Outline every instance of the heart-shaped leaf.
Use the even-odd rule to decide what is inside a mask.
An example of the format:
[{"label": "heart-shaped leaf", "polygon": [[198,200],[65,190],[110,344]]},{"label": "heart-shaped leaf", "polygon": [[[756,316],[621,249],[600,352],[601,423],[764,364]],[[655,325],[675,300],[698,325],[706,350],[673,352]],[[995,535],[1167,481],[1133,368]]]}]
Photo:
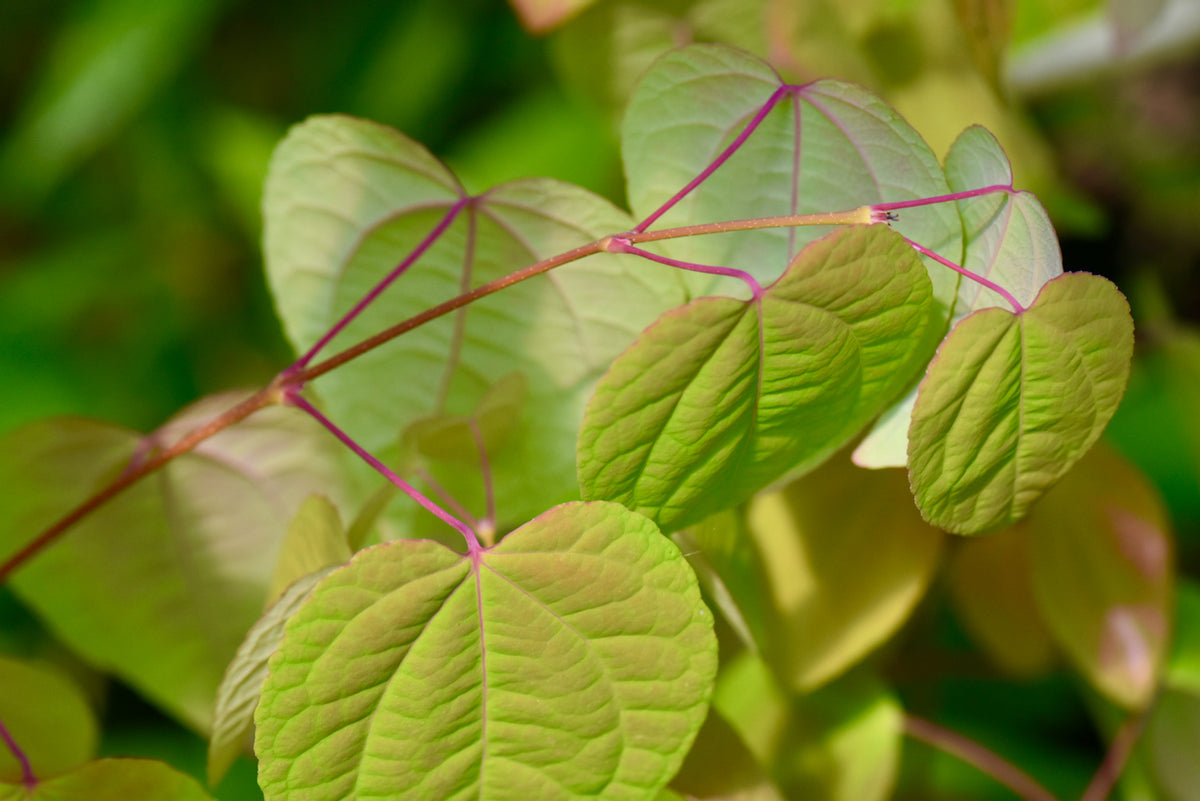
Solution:
[{"label": "heart-shaped leaf", "polygon": [[1172,544],[1166,514],[1153,490],[1139,472],[1102,444],[1094,449],[1038,505],[1030,517],[1033,586],[1043,617],[1065,653],[1095,688],[1115,702],[1128,708],[1143,708],[1152,700],[1166,656],[1173,602]]},{"label": "heart-shaped leaf", "polygon": [[674,775],[704,718],[717,662],[712,620],[683,556],[648,520],[612,503],[573,503],[557,507],[508,535],[496,547],[463,556],[430,541],[400,541],[367,549],[323,580],[290,622],[274,657],[256,716],[260,782],[269,801],[316,801],[375,796],[403,799],[649,798]]},{"label": "heart-shaped leaf", "polygon": [[[245,632],[261,614],[287,523],[303,499],[313,492],[340,494],[337,443],[298,410],[268,408],[208,441],[103,506],[13,576],[11,585],[68,645],[96,666],[113,672],[168,711],[199,730],[208,728],[215,689]],[[79,419],[49,420],[14,431],[0,445],[0,548],[9,554],[66,510],[125,470],[134,454],[160,440],[164,442],[235,402],[230,396],[216,396],[191,407],[150,441],[116,426]]]},{"label": "heart-shaped leaf", "polygon": [[902,239],[882,225],[842,229],[804,249],[785,274],[757,300],[742,302],[727,298],[702,298],[666,314],[612,364],[589,404],[578,441],[580,482],[585,498],[617,501],[650,517],[666,530],[675,530],[739,502],[787,473],[813,467],[842,445],[897,395],[929,353],[921,350],[921,333],[931,320],[928,278],[917,256]]},{"label": "heart-shaped leaf", "polygon": [[[468,199],[451,172],[417,143],[384,126],[347,117],[315,117],[293,129],[275,152],[265,188],[265,254],[269,283],[288,337],[299,352],[310,347],[402,261],[455,207],[460,211],[437,241],[385,292],[330,343],[332,353],[466,291],[538,261],[632,226],[629,217],[602,199],[573,186],[542,179],[513,182]],[[676,270],[647,267],[631,258],[600,253],[512,287],[416,329],[321,378],[317,385],[331,418],[385,462],[395,457],[403,428],[431,415],[470,415],[487,392],[506,375],[519,372],[527,381],[527,395],[505,445],[487,456],[494,476],[497,508],[512,521],[526,520],[552,504],[576,497],[573,441],[590,388],[612,359],[658,314],[686,299]],[[432,468],[436,479],[466,506],[482,514],[484,493],[478,473],[452,465]]]},{"label": "heart-shaped leaf", "polygon": [[919,507],[929,522],[956,533],[972,534],[1000,528],[1022,518],[1034,501],[1068,471],[1095,442],[1120,402],[1127,382],[1133,343],[1133,328],[1126,300],[1110,281],[1086,273],[1067,273],[1045,284],[1032,306],[1018,314],[999,308],[984,309],[963,319],[943,342],[919,389],[909,435],[910,482]]},{"label": "heart-shaped leaf", "polygon": [[[658,228],[734,219],[847,210],[882,201],[900,201],[945,194],[949,191],[940,164],[919,135],[888,105],[859,86],[835,81],[819,81],[799,87],[781,100],[731,158],[654,224]],[[638,217],[648,216],[708,167],[746,126],[784,82],[769,65],[743,51],[716,45],[696,45],[673,51],[657,61],[640,83],[623,117],[622,144],[630,205]],[[826,227],[765,229],[663,242],[664,251],[676,259],[743,269],[764,283],[774,280],[806,244],[829,232]],[[902,233],[956,262],[961,258],[962,227],[952,203],[907,210],[895,227]],[[959,276],[938,265],[930,266],[934,296],[944,324],[955,296]],[[689,278],[695,294],[736,290],[727,280],[696,274]],[[940,339],[942,330],[937,326],[930,335]]]},{"label": "heart-shaped leaf", "polygon": [[[1022,305],[1031,305],[1044,283],[1062,274],[1061,252],[1048,214],[1034,195],[1023,191],[1002,191],[955,201],[964,228],[964,254],[962,266],[1008,290]],[[1012,165],[994,136],[982,127],[973,126],[965,130],[954,143],[945,160],[946,177],[953,192],[962,192],[992,186],[1013,186]],[[907,465],[907,437],[916,396],[915,388],[904,400],[888,411],[854,453],[855,463],[865,467],[902,467]],[[993,306],[1009,308],[1005,299],[975,281],[960,281],[951,319],[952,326],[969,313]]]}]

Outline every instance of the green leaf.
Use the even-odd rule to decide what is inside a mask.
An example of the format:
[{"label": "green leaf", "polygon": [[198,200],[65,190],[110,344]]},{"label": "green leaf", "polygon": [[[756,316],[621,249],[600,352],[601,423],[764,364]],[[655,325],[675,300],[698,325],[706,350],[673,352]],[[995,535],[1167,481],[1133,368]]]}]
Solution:
[{"label": "green leaf", "polygon": [[[301,412],[277,407],[265,410],[214,437],[89,515],[65,536],[14,574],[10,584],[66,644],[94,665],[115,674],[169,712],[200,731],[208,727],[213,694],[244,633],[260,615],[287,523],[303,499],[315,491],[340,494],[337,443]],[[201,401],[150,438],[106,424],[78,419],[47,420],[10,433],[0,446],[0,552],[10,554],[71,507],[116,477],[137,453],[174,439],[239,398],[219,396]]]},{"label": "green leaf", "polygon": [[918,259],[909,246],[883,225],[842,229],[807,247],[758,301],[742,302],[726,298],[702,298],[666,314],[612,364],[589,404],[578,441],[580,482],[585,498],[617,501],[652,518],[665,530],[675,530],[739,502],[788,473],[812,468],[841,446],[903,388],[929,353],[922,351],[921,334],[930,321],[929,283]]},{"label": "green leaf", "polygon": [[[35,777],[46,778],[62,774],[86,762],[94,756],[98,738],[97,723],[94,712],[78,687],[50,668],[0,657],[0,722],[20,748],[29,762]],[[23,776],[22,767],[8,748],[0,742],[0,782],[20,782]]]},{"label": "green leaf", "polygon": [[976,538],[959,543],[955,549],[947,571],[948,586],[956,613],[972,638],[999,668],[1018,677],[1026,678],[1045,672],[1054,664],[1057,654],[1054,641],[1038,607],[1032,587],[1028,520],[989,536]]},{"label": "green leaf", "polygon": [[783,797],[766,775],[737,733],[715,709],[711,709],[679,773],[672,781],[672,787],[695,801],[783,801]]},{"label": "green leaf", "polygon": [[943,535],[924,522],[912,506],[902,474],[897,471],[870,471],[856,468],[846,458],[836,458],[781,492],[759,496],[750,503],[748,524],[768,572],[766,586],[771,598],[773,634],[762,647],[779,674],[795,691],[808,692],[838,676],[890,636],[905,621],[924,592],[940,560]]},{"label": "green leaf", "polygon": [[681,554],[649,521],[612,503],[574,503],[556,507],[508,535],[497,546],[465,557],[430,541],[399,541],[369,548],[324,579],[287,625],[282,645],[274,656],[256,715],[260,781],[268,800],[313,801],[373,796],[397,799],[651,798],[675,773],[704,718],[717,663],[711,617]]},{"label": "green leaf", "polygon": [[267,673],[268,660],[278,647],[284,633],[284,626],[323,577],[333,568],[326,566],[300,578],[290,585],[267,611],[250,629],[229,665],[217,690],[207,760],[207,777],[210,787],[218,784],[238,755],[249,750],[253,737],[253,717]]},{"label": "green leaf", "polygon": [[1034,502],[1075,464],[1097,439],[1120,402],[1128,377],[1134,334],[1127,303],[1115,286],[1101,277],[1069,272],[1045,284],[1032,306],[1018,315],[1001,308],[988,308],[964,318],[943,342],[919,389],[909,436],[910,482],[919,507],[928,521],[955,533],[972,534],[999,528],[1022,518]]},{"label": "green leaf", "polygon": [[320,495],[311,495],[303,502],[288,526],[268,593],[268,597],[273,604],[295,581],[315,572],[348,562],[352,555],[346,532],[337,509],[328,499]]},{"label": "green leaf", "polygon": [[32,94],[11,130],[0,157],[0,172],[10,187],[35,202],[124,125],[188,58],[207,33],[210,21],[219,4],[213,0],[183,0],[146,6],[138,0],[105,0],[74,8],[49,52]]},{"label": "green leaf", "polygon": [[[736,153],[696,189],[655,223],[656,228],[765,216],[850,210],[867,204],[935,196],[949,192],[940,164],[919,135],[887,104],[856,85],[817,80],[781,101]],[[783,82],[769,65],[742,51],[715,45],[698,45],[677,50],[658,60],[640,83],[624,116],[622,145],[631,208],[637,217],[647,216],[699,174],[729,145]],[[662,244],[663,252],[677,259],[746,270],[763,283],[774,280],[806,244],[829,232],[826,227],[768,229],[674,240]],[[953,205],[940,204],[907,210],[895,227],[898,231],[956,262],[961,258],[961,225]],[[948,320],[959,277],[939,265],[930,265],[930,277],[942,322]],[[695,294],[738,291],[728,280],[695,273],[688,278]],[[940,340],[941,329],[929,334]]]},{"label": "green leaf", "polygon": [[[510,522],[528,519],[551,504],[577,497],[573,442],[591,386],[616,355],[659,313],[685,300],[676,270],[647,267],[632,258],[599,254],[514,286],[410,332],[321,378],[320,390],[330,416],[365,447],[386,461],[397,452],[402,429],[429,415],[469,415],[492,386],[509,374],[520,373],[528,383],[528,395],[506,445],[488,455],[495,481],[496,505]],[[265,190],[265,252],[269,282],[287,335],[298,351],[310,347],[431,232],[463,194],[454,176],[423,148],[393,130],[351,117],[315,117],[293,129],[274,154]],[[531,179],[501,185],[472,200],[436,243],[400,279],[330,344],[330,354],[454,296],[542,259],[630,227],[630,218],[607,202],[580,189],[549,180]],[[436,479],[460,502],[482,514],[483,492],[480,476],[453,465],[433,471]]]},{"label": "green leaf", "polygon": [[34,788],[0,784],[0,801],[131,801],[214,801],[193,778],[177,771],[162,762],[138,759],[103,759],[91,762],[72,772],[37,784]]},{"label": "green leaf", "polygon": [[423,456],[465,464],[478,465],[480,461],[480,446],[487,453],[495,453],[507,442],[520,417],[527,393],[527,381],[521,373],[511,373],[503,377],[487,390],[470,415],[435,415],[417,420],[404,431],[402,439]]},{"label": "green leaf", "polygon": [[792,715],[792,726],[786,737],[787,744],[781,758],[779,782],[788,798],[818,798],[830,801],[883,801],[891,797],[899,766],[902,742],[903,712],[896,697],[874,677],[861,673],[852,673],[812,694],[796,698]]},{"label": "green leaf", "polygon": [[1005,52],[1010,42],[1016,9],[1015,0],[955,0],[954,8],[965,39],[966,46],[975,65],[998,93],[1003,94],[1004,88],[1002,73]]},{"label": "green leaf", "polygon": [[[961,266],[1004,287],[1023,305],[1031,305],[1044,284],[1062,273],[1062,260],[1055,232],[1044,208],[1032,193],[1020,192],[1001,192],[955,201],[964,229],[964,255]],[[1012,186],[1014,176],[1006,154],[991,133],[977,125],[964,130],[953,144],[944,165],[951,191],[960,192],[996,185]],[[884,416],[855,452],[855,463],[865,467],[902,467],[907,465],[907,434],[916,397],[916,389]],[[952,325],[974,311],[995,306],[1011,308],[1001,296],[974,281],[960,281],[951,320]]]},{"label": "green leaf", "polygon": [[1167,687],[1159,695],[1150,713],[1142,739],[1139,745],[1143,761],[1150,772],[1160,793],[1159,801],[1195,801],[1200,783],[1200,766],[1195,758],[1200,745],[1200,695]]},{"label": "green leaf", "polygon": [[1071,661],[1097,690],[1125,708],[1144,708],[1152,699],[1165,661],[1173,607],[1172,545],[1169,525],[1158,497],[1138,471],[1106,447],[1097,447],[1042,500],[1030,518],[1033,587],[1039,606],[1052,633]]}]

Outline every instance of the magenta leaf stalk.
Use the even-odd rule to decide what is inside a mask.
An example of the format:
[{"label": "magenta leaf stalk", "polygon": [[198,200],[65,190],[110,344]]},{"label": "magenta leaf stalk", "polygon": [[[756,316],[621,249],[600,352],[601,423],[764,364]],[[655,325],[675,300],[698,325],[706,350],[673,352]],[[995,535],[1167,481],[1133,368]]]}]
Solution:
[{"label": "magenta leaf stalk", "polygon": [[750,273],[739,269],[686,262],[655,254],[633,245],[628,238],[620,237],[612,237],[605,248],[612,253],[622,253],[634,255],[662,264],[689,271],[737,278],[749,285],[754,301],[760,300],[764,293],[762,286]]},{"label": "magenta leaf stalk", "polygon": [[635,227],[634,231],[638,233],[644,232],[651,225],[710,176],[736,152],[759,126],[774,107],[786,96],[800,90],[798,86],[784,85],[776,89],[742,131],[726,149],[707,167],[659,208]]},{"label": "magenta leaf stalk", "polygon": [[32,769],[32,766],[27,756],[17,743],[5,725],[0,720],[0,738],[11,752],[21,768],[22,776],[22,785],[27,789],[31,790],[38,785],[38,780]]},{"label": "magenta leaf stalk", "polygon": [[1020,314],[1025,311],[1025,307],[1009,292],[999,285],[945,258],[933,251],[906,237],[903,237],[906,242],[921,254],[930,258],[971,280],[998,294],[1012,306],[1015,314]]},{"label": "magenta leaf stalk", "polygon": [[966,199],[979,196],[1001,192],[1011,193],[1015,191],[1011,185],[998,184],[981,188],[948,194],[902,201],[886,202],[872,204],[872,209],[883,212],[887,212]]},{"label": "magenta leaf stalk", "polygon": [[386,276],[373,288],[300,358],[286,372],[301,370],[339,333],[394,282],[410,268],[446,230],[466,205],[471,202],[471,198],[463,197],[452,205],[441,220],[419,244]]},{"label": "magenta leaf stalk", "polygon": [[470,526],[449,513],[387,467],[302,397],[298,391],[293,390],[285,393],[284,402],[306,412],[351,450],[392,483],[429,512],[460,533],[466,541],[469,553],[473,554],[484,549],[477,536]]},{"label": "magenta leaf stalk", "polygon": [[481,530],[481,537],[490,547],[495,541],[495,530],[497,515],[495,502],[493,478],[482,433],[476,421],[472,418],[469,423],[478,451],[482,478],[484,486],[486,501],[486,511]]}]

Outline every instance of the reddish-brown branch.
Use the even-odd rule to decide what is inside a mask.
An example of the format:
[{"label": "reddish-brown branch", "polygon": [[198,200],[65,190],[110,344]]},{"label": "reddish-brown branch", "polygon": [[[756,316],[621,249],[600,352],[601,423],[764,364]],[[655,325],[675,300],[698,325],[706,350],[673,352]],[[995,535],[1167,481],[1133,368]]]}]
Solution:
[{"label": "reddish-brown branch", "polygon": [[1105,801],[1123,772],[1134,747],[1144,728],[1145,722],[1145,714],[1137,714],[1129,717],[1123,722],[1114,735],[1104,759],[1081,798],[1081,801]]},{"label": "reddish-brown branch", "polygon": [[4,583],[13,571],[59,538],[79,521],[146,476],[156,471],[177,457],[188,452],[220,431],[244,419],[256,411],[278,401],[278,389],[273,384],[244,400],[123,473],[115,480],[85,500],[42,532],[0,566],[0,584]]},{"label": "reddish-brown branch", "polygon": [[905,733],[912,737],[958,758],[1005,785],[1025,801],[1059,801],[1048,790],[1019,768],[973,740],[921,718],[906,714],[904,722]]}]

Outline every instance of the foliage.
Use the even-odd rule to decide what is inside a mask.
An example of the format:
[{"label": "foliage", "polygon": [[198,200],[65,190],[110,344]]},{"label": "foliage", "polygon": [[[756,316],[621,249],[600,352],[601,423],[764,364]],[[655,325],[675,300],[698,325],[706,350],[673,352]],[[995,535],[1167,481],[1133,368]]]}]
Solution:
[{"label": "foliage", "polygon": [[[1112,281],[1064,269],[1049,214],[1033,194],[1018,189],[1006,150],[984,127],[966,127],[940,162],[920,134],[877,93],[839,80],[789,81],[817,44],[805,34],[747,47],[773,51],[773,65],[726,45],[692,45],[663,54],[654,32],[673,19],[738,40],[721,3],[514,4],[531,30],[572,21],[560,38],[566,75],[584,73],[568,43],[598,29],[625,46],[632,14],[653,20],[612,79],[649,69],[609,97],[624,104],[620,138],[632,215],[583,188],[552,179],[516,179],[480,189],[403,133],[353,116],[317,115],[291,129],[272,155],[264,196],[266,281],[296,361],[255,392],[207,397],[150,434],[71,417],[17,427],[0,440],[0,539],[12,590],[90,670],[109,672],[183,724],[211,736],[207,775],[215,786],[252,742],[262,797],[269,799],[416,798],[878,798],[960,792],[968,782],[921,777],[921,762],[900,753],[905,734],[956,754],[980,747],[911,713],[923,706],[906,675],[915,644],[940,639],[940,573],[960,624],[1000,671],[1040,677],[1063,655],[1134,797],[1186,798],[1195,715],[1194,586],[1176,578],[1171,523],[1145,476],[1099,439],[1124,396],[1135,348],[1129,306]],[[97,758],[92,711],[69,683],[26,660],[0,660],[0,798],[208,798],[193,780],[159,762]],[[12,185],[26,203],[50,190],[90,146],[86,137],[60,142],[44,172],[27,155],[36,122],[24,123],[4,154],[23,163]],[[974,80],[997,84],[1008,22],[957,8],[969,31]],[[847,75],[875,79],[898,19],[865,15],[868,36],[847,25]],[[104,52],[129,11],[117,2],[93,21],[92,47]],[[1025,797],[1046,792],[1007,763],[972,758]],[[166,42],[214,12],[201,4],[152,28]],[[162,40],[139,51],[154,82],[171,69]],[[1121,36],[1134,37],[1153,20],[1118,7]],[[28,120],[44,119],[63,90],[51,80]],[[811,3],[810,19],[849,24],[831,4]],[[1189,335],[1160,320],[1180,358],[1187,360]],[[73,730],[78,740],[47,738],[49,722]]]}]

